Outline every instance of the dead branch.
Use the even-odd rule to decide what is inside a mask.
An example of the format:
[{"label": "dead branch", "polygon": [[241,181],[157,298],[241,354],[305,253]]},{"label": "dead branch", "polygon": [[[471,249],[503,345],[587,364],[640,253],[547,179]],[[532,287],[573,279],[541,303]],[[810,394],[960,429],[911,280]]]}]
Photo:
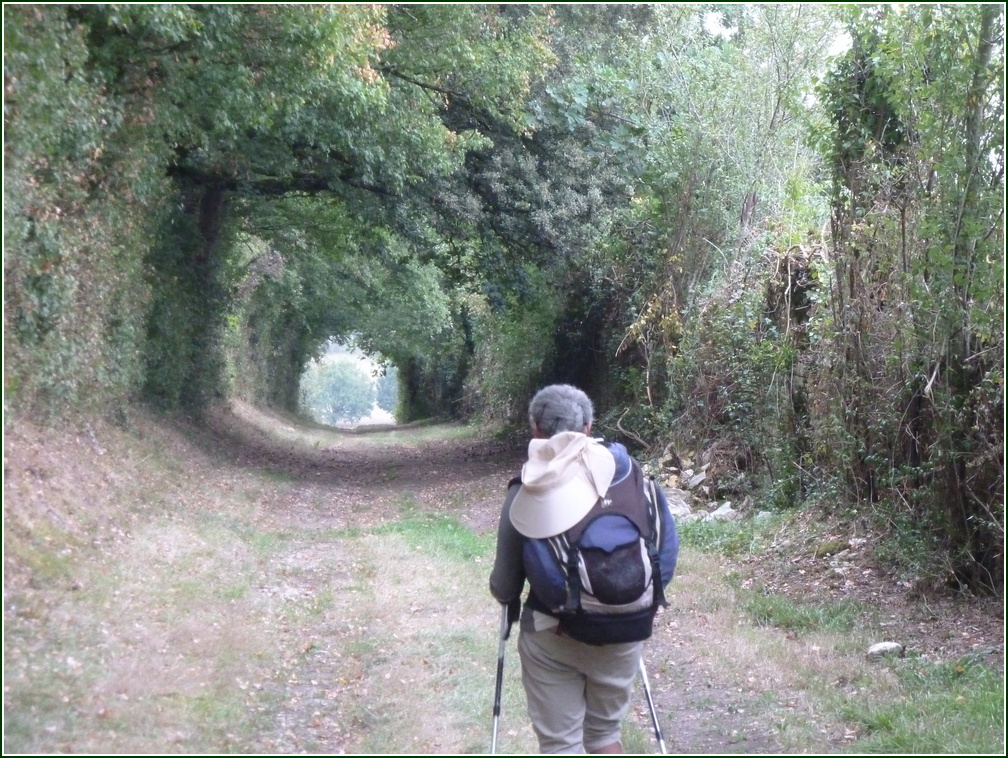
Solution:
[{"label": "dead branch", "polygon": [[637,442],[639,444],[644,448],[646,452],[651,450],[651,445],[632,432],[629,431],[624,428],[621,423],[623,419],[629,411],[631,409],[627,408],[616,423],[616,427],[621,433]]}]

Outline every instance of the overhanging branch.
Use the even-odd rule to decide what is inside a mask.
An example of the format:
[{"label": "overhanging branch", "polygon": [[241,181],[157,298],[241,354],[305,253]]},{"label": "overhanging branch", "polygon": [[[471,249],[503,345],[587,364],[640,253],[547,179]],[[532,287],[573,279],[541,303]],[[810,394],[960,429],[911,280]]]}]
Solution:
[{"label": "overhanging branch", "polygon": [[169,168],[167,175],[199,185],[212,185],[221,187],[225,191],[249,195],[268,196],[281,196],[291,194],[317,194],[336,190],[340,184],[363,190],[384,197],[391,197],[396,194],[386,187],[366,181],[347,172],[335,177],[330,177],[313,173],[298,173],[283,177],[264,176],[247,178],[226,176],[184,165],[174,165]]}]

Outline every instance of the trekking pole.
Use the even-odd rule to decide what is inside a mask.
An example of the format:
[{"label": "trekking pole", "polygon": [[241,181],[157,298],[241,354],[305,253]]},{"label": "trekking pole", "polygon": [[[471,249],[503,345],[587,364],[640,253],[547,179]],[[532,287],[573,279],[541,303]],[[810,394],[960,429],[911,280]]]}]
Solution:
[{"label": "trekking pole", "polygon": [[508,605],[502,604],[498,655],[495,692],[493,711],[493,726],[490,753],[494,754],[496,749],[502,690],[504,666],[505,645],[508,634]]},{"label": "trekking pole", "polygon": [[652,695],[647,674],[642,656],[639,662],[639,671],[645,694],[648,704],[656,738],[662,755],[667,755],[667,750],[666,745],[663,737]]}]

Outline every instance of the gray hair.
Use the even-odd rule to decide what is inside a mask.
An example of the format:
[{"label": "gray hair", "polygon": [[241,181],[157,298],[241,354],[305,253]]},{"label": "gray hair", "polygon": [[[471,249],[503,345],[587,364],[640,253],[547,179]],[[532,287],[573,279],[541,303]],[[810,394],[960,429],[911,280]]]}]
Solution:
[{"label": "gray hair", "polygon": [[586,425],[591,425],[593,418],[593,404],[585,393],[572,385],[557,384],[545,387],[535,394],[529,405],[529,419],[533,426],[546,438],[561,432],[570,431],[583,432]]}]

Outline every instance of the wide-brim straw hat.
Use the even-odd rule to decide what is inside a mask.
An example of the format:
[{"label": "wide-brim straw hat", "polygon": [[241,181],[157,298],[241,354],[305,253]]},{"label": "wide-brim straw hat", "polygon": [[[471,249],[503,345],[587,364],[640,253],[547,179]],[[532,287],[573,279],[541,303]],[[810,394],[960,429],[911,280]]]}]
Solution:
[{"label": "wide-brim straw hat", "polygon": [[607,491],[615,472],[615,459],[605,446],[582,433],[574,432],[561,432],[547,439],[533,439],[529,444],[529,457],[522,470],[522,485],[511,505],[510,521],[521,534],[534,538],[550,537],[561,533],[578,523]]}]

